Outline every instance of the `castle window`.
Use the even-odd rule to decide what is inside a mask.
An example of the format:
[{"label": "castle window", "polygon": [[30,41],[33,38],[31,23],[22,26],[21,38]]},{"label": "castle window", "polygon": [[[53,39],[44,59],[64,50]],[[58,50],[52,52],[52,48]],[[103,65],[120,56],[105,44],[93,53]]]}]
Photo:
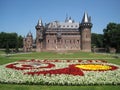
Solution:
[{"label": "castle window", "polygon": [[62,26],[65,27],[65,25]]},{"label": "castle window", "polygon": [[54,40],[54,43],[56,43],[56,40]]},{"label": "castle window", "polygon": [[75,45],[75,40],[73,41],[74,43]]},{"label": "castle window", "polygon": [[66,26],[69,27],[69,25]]},{"label": "castle window", "polygon": [[73,25],[70,26],[73,27]]}]

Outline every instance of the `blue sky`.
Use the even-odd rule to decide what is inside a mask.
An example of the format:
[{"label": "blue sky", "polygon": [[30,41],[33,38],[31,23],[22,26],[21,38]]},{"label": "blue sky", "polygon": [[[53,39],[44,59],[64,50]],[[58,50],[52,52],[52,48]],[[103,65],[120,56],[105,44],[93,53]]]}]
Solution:
[{"label": "blue sky", "polygon": [[92,29],[92,33],[103,33],[103,30],[109,22],[111,22],[120,23],[120,0],[0,0],[0,32],[4,31],[5,32],[15,32],[19,34],[20,35],[25,36],[30,30],[33,34],[33,35],[35,39],[35,31],[36,33],[35,26],[39,20],[37,19],[42,19],[44,24],[53,21],[57,20],[63,22],[65,19],[67,13],[69,17],[70,16],[77,22],[81,22],[84,12],[88,12],[89,16],[93,17],[92,18],[93,27]]}]

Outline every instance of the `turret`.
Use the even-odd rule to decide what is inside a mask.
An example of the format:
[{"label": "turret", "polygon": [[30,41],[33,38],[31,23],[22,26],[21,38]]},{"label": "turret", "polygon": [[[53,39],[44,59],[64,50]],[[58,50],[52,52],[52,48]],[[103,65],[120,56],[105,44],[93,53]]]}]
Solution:
[{"label": "turret", "polygon": [[89,18],[87,13],[84,13],[84,15],[81,23],[80,23],[81,37],[81,45],[82,43],[81,47],[82,51],[91,52],[91,29],[92,25],[91,21],[91,17],[90,16]]},{"label": "turret", "polygon": [[27,37],[33,37],[31,32],[30,31],[27,35]]},{"label": "turret", "polygon": [[40,29],[43,25],[41,18],[39,21],[38,19],[38,22],[36,26],[35,25],[36,30]]},{"label": "turret", "polygon": [[73,21],[71,17],[68,18],[68,15],[65,20],[66,23],[74,23],[74,19]]},{"label": "turret", "polygon": [[36,26],[35,25],[36,31],[36,35],[37,33],[36,37],[38,38],[39,36],[39,40],[42,40],[43,39],[43,35],[44,27],[42,21],[43,20],[38,20],[38,22]]},{"label": "turret", "polygon": [[27,52],[32,51],[33,39],[32,33],[30,32],[29,32],[26,37],[23,38],[23,48],[24,52]]},{"label": "turret", "polygon": [[24,35],[23,42],[23,51],[26,52],[26,39]]},{"label": "turret", "polygon": [[38,20],[38,22],[36,26],[35,25],[36,31],[36,49],[39,53],[41,51],[42,47],[42,45],[44,37],[44,27],[42,21],[43,20]]}]

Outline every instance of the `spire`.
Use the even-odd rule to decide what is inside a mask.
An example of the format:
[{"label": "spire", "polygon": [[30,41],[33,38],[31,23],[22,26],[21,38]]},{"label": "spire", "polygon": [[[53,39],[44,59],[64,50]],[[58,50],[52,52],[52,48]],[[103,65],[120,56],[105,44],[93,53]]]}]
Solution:
[{"label": "spire", "polygon": [[81,29],[82,27],[85,28],[83,27],[91,28],[92,27],[91,18],[92,17],[88,16],[89,15],[85,12],[81,23],[80,25]]},{"label": "spire", "polygon": [[36,25],[43,26],[42,20],[40,20],[42,19],[38,20],[38,24]]},{"label": "spire", "polygon": [[68,22],[69,23],[73,23],[73,19],[72,21],[71,17],[69,17]]},{"label": "spire", "polygon": [[82,23],[89,23],[89,19],[91,19],[87,16],[89,15],[85,12],[82,20]]},{"label": "spire", "polygon": [[65,22],[68,22],[68,14],[66,14],[66,17]]},{"label": "spire", "polygon": [[32,34],[30,30],[29,33],[28,32],[27,37],[32,37]]},{"label": "spire", "polygon": [[69,20],[71,20],[71,16],[70,15]]}]

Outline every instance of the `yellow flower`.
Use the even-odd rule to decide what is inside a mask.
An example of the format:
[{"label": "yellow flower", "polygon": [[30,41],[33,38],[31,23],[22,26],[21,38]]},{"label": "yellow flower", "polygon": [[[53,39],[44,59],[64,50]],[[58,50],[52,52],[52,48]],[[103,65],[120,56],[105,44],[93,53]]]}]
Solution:
[{"label": "yellow flower", "polygon": [[95,71],[100,70],[108,70],[112,68],[112,67],[108,65],[96,64],[79,64],[81,65],[76,65],[75,67],[85,70],[91,70]]}]

